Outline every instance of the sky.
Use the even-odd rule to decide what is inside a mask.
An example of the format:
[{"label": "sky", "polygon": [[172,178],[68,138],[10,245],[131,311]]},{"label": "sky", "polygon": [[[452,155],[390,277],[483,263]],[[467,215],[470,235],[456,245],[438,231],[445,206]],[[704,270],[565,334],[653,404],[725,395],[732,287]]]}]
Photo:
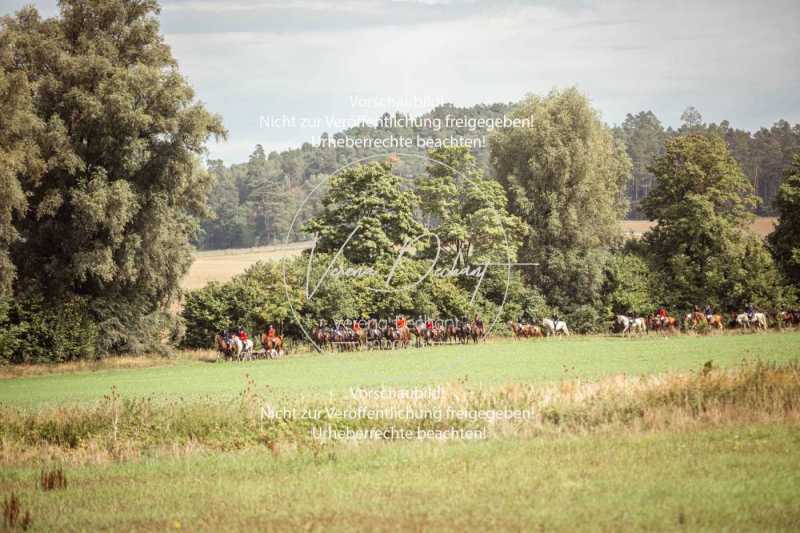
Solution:
[{"label": "sky", "polygon": [[[296,147],[361,120],[373,120],[387,110],[419,115],[440,103],[450,102],[460,106],[521,100],[526,94],[545,94],[555,88],[576,86],[587,95],[609,125],[622,122],[626,114],[651,109],[665,125],[679,126],[681,113],[689,105],[696,107],[708,123],[728,119],[734,127],[752,129],[770,125],[779,119],[800,123],[800,0],[744,1],[552,0],[535,1],[429,0],[302,0],[279,2],[249,0],[162,0],[161,27],[181,70],[209,110],[222,115],[230,136],[227,141],[209,146],[210,157],[233,163],[245,161],[258,143],[268,151]],[[30,2],[50,17],[58,12],[55,1],[0,0],[0,13],[9,13]]]}]

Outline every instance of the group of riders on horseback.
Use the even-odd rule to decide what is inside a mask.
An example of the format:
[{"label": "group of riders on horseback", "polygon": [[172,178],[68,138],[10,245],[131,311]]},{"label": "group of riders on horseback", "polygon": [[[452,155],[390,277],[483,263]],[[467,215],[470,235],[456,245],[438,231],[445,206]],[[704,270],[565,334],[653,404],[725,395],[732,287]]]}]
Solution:
[{"label": "group of riders on horseback", "polygon": [[393,321],[380,321],[374,318],[368,320],[356,319],[345,322],[335,322],[334,326],[329,326],[322,320],[312,332],[312,337],[319,348],[330,347],[341,350],[405,348],[412,344],[412,336],[416,347],[445,343],[467,343],[471,341],[475,343],[485,338],[485,326],[479,314],[471,321],[466,317],[460,320],[441,321],[421,318],[409,325],[405,316],[401,315]]},{"label": "group of riders on horseback", "polygon": [[[410,346],[413,340],[417,347],[437,344],[478,342],[486,337],[485,326],[479,314],[472,320],[464,319],[444,320],[419,319],[410,325],[402,314],[393,321],[379,321],[374,318],[367,320],[357,319],[344,322],[335,322],[331,328],[323,320],[312,330],[312,336],[319,349],[334,348],[340,350],[403,348]],[[254,344],[243,327],[219,332],[216,336],[215,343],[221,358],[239,360],[261,358],[275,358],[283,354],[284,341],[272,324],[260,336],[262,347],[258,352],[254,351]],[[708,303],[702,311],[697,305],[683,317],[683,326],[686,331],[702,328],[717,330],[736,328],[766,330],[768,326],[767,315],[748,303],[743,313],[732,312],[727,320]],[[675,317],[668,314],[663,304],[657,312],[641,318],[635,314],[615,316],[612,328],[616,333],[629,334],[656,332],[677,332],[681,327],[681,322]],[[540,326],[534,321],[508,322],[509,328],[515,338],[532,338],[559,335],[571,335],[566,323],[557,316],[542,319]],[[800,325],[800,311],[791,310],[777,313],[775,318],[785,325]]]},{"label": "group of riders on horseback", "polygon": [[515,338],[534,338],[558,335],[570,336],[570,332],[565,321],[559,319],[557,315],[543,319],[541,326],[537,325],[535,320],[530,322],[526,320],[525,316],[523,315],[521,322],[509,321],[508,326]]},{"label": "group of riders on horseback", "polygon": [[283,339],[271,323],[268,328],[262,333],[261,338],[262,349],[255,352],[253,340],[249,338],[245,329],[241,326],[235,329],[220,331],[216,336],[215,341],[219,356],[226,359],[245,360],[261,358],[276,358],[283,354]]},{"label": "group of riders on horseback", "polygon": [[[758,310],[749,303],[743,313],[732,312],[728,320],[722,315],[714,312],[713,305],[707,304],[702,312],[699,306],[694,306],[692,312],[686,314],[683,319],[684,330],[696,330],[702,328],[721,330],[728,328],[756,329],[766,330],[768,326],[767,314]],[[649,331],[662,332],[675,332],[681,329],[681,322],[677,317],[671,316],[667,313],[666,307],[662,305],[655,313],[645,316],[638,316],[634,313],[627,315],[615,315],[611,328],[614,332],[624,334],[643,334]],[[570,335],[564,322],[554,316],[542,320],[540,326],[536,320],[528,321],[523,317],[521,322],[512,321],[507,324],[515,338],[535,338],[561,334]],[[782,311],[775,317],[785,325],[800,325],[800,311]]]},{"label": "group of riders on horseback", "polygon": [[[766,330],[768,326],[766,314],[757,310],[753,304],[748,304],[743,313],[731,312],[730,318],[726,320],[722,314],[715,313],[712,304],[707,304],[702,312],[699,306],[695,305],[692,311],[685,315],[683,322],[685,330],[695,330],[702,327],[714,330],[722,330],[726,328],[760,329]],[[680,321],[675,317],[669,316],[664,306],[660,306],[656,313],[643,317],[621,315],[616,315],[613,326],[614,331],[621,333],[644,333],[648,331],[667,332],[680,330]],[[783,313],[790,318],[794,319],[794,313]],[[795,323],[791,319],[789,323]]]}]

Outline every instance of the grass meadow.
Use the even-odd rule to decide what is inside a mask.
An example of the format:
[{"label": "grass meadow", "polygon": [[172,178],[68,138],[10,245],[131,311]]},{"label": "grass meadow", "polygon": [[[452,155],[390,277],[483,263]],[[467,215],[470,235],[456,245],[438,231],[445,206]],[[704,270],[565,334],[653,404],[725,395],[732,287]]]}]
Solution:
[{"label": "grass meadow", "polygon": [[[8,529],[59,530],[123,529],[128,530],[462,530],[466,528],[526,530],[795,530],[800,517],[800,332],[633,338],[585,337],[539,341],[498,340],[477,346],[445,346],[405,351],[294,355],[281,360],[240,363],[207,363],[208,353],[184,353],[173,359],[141,358],[62,366],[3,369],[0,384],[0,501]],[[352,397],[352,387],[398,389],[437,386],[440,396],[417,399]],[[473,431],[479,439],[403,438],[396,431]],[[528,416],[505,418],[436,418],[436,409],[472,413],[527,412]],[[376,431],[378,439],[315,438],[314,430]],[[392,418],[391,409],[429,413],[419,418]],[[264,405],[290,414],[264,418]],[[336,410],[362,413],[351,419]],[[323,413],[306,420],[304,412]]]},{"label": "grass meadow", "polygon": [[128,368],[112,359],[106,365],[78,365],[75,371],[45,373],[25,376],[25,369],[10,368],[5,375],[24,374],[14,379],[0,379],[0,404],[30,406],[99,400],[114,387],[125,397],[230,399],[236,396],[251,378],[260,390],[269,395],[317,396],[346,395],[351,387],[409,387],[464,381],[478,385],[496,385],[508,383],[544,383],[570,378],[592,380],[619,374],[635,375],[699,369],[708,360],[721,367],[735,366],[745,360],[791,361],[800,358],[800,331],[779,333],[753,334],[650,336],[637,338],[589,337],[554,338],[543,340],[497,340],[475,346],[448,345],[406,350],[291,355],[281,360],[238,363],[213,363],[213,352],[186,353],[172,359],[131,360]]}]

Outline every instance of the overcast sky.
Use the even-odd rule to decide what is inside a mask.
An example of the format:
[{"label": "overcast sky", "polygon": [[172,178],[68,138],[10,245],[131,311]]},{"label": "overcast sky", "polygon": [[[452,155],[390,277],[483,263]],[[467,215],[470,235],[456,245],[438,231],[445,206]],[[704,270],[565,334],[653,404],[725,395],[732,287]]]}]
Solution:
[{"label": "overcast sky", "polygon": [[[161,18],[163,31],[183,71],[208,109],[222,115],[230,134],[228,142],[210,146],[211,156],[230,163],[244,161],[258,142],[268,150],[297,146],[324,131],[335,132],[342,128],[325,126],[328,119],[374,118],[385,111],[398,110],[418,115],[441,101],[466,105],[520,100],[526,93],[544,94],[554,87],[576,85],[589,96],[608,124],[620,123],[627,113],[651,109],[667,125],[678,125],[681,112],[688,104],[698,108],[706,121],[730,120],[735,127],[751,129],[770,125],[780,118],[800,123],[800,0],[655,1],[635,0],[597,1],[363,0],[304,0],[281,2],[246,0],[164,0]],[[319,118],[321,128],[265,127],[261,117]],[[56,13],[55,1],[34,2],[47,16]],[[5,14],[30,1],[0,0]]]}]

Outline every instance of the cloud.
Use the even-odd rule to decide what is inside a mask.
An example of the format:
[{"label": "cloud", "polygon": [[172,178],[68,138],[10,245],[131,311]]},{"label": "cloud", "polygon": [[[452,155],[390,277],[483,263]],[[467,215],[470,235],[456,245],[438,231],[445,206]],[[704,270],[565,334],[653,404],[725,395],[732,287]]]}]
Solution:
[{"label": "cloud", "polygon": [[[372,117],[393,109],[353,108],[353,96],[402,102],[450,101],[460,105],[514,101],[531,92],[543,94],[553,88],[575,85],[588,94],[607,122],[621,122],[627,114],[651,108],[665,124],[677,125],[683,108],[694,104],[709,121],[729,120],[737,127],[752,129],[770,124],[780,118],[800,123],[800,33],[796,29],[800,6],[796,0],[770,0],[758,3],[740,0],[689,1],[583,0],[561,1],[375,0],[300,0],[292,2],[236,0],[170,0],[163,3],[162,29],[183,71],[209,109],[222,114],[231,135],[229,143],[212,147],[212,154],[229,162],[245,160],[255,143],[276,147],[297,146],[332,128],[325,126],[325,117],[346,118],[365,114]],[[259,128],[261,116],[319,117],[320,127]],[[398,110],[420,115],[426,107],[398,104]],[[13,9],[28,0],[11,0]]]}]

